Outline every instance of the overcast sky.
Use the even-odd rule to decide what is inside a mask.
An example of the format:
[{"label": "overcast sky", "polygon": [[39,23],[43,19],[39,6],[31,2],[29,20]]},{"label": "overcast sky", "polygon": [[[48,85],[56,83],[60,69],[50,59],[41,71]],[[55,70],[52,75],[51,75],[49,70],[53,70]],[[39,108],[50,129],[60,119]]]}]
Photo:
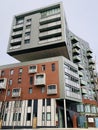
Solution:
[{"label": "overcast sky", "polygon": [[[62,0],[64,7],[67,21],[69,29],[78,36],[86,41],[90,44],[91,49],[92,49],[94,54],[93,55],[96,60],[96,64],[98,69],[98,0]],[[36,9],[58,2],[60,2],[60,0],[0,0],[0,65],[3,65],[17,62],[15,59],[7,55],[6,53],[9,37],[11,29],[12,20],[14,15],[22,13],[28,11]]]}]

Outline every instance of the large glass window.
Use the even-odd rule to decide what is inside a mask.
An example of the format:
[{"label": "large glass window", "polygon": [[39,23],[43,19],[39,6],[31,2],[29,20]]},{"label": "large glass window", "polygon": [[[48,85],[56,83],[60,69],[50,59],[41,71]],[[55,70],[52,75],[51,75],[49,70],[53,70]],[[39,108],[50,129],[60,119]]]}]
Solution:
[{"label": "large glass window", "polygon": [[51,112],[47,112],[47,113],[46,117],[47,121],[51,121]]},{"label": "large glass window", "polygon": [[24,19],[22,18],[20,18],[16,20],[16,26],[18,24],[22,24],[24,21]]},{"label": "large glass window", "polygon": [[55,14],[56,14],[60,12],[60,7],[59,7],[45,11],[41,13],[42,18]]},{"label": "large glass window", "polygon": [[85,112],[90,113],[90,105],[85,105]]}]

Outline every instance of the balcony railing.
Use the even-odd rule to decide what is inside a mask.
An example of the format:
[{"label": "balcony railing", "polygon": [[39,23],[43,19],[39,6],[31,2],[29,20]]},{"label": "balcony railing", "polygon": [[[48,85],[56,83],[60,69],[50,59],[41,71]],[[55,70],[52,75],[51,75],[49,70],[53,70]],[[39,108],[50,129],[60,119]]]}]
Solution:
[{"label": "balcony railing", "polygon": [[48,89],[47,92],[48,95],[57,94],[57,89]]},{"label": "balcony railing", "polygon": [[80,48],[80,46],[78,42],[74,44],[73,43],[73,48],[81,49]]},{"label": "balcony railing", "polygon": [[81,60],[82,59],[78,56],[73,56],[73,60],[76,62],[80,62]]},{"label": "balcony railing", "polygon": [[53,42],[56,41],[61,40],[62,37],[57,37],[55,38],[51,38],[44,40],[39,41],[39,44],[44,44],[49,42]]},{"label": "balcony railing", "polygon": [[36,74],[34,78],[34,85],[46,85],[46,81],[45,74]]},{"label": "balcony railing", "polygon": [[15,38],[17,39],[13,39],[12,38],[11,43],[14,43],[21,42],[22,38]]},{"label": "balcony railing", "polygon": [[13,28],[15,30],[22,29],[23,28],[23,24],[18,24],[20,25],[14,25]]},{"label": "balcony railing", "polygon": [[59,14],[55,15],[54,15],[44,18],[40,19],[40,24],[44,24],[57,21],[60,20],[61,15]]},{"label": "balcony railing", "polygon": [[77,94],[73,92],[67,90],[65,93],[66,93],[66,96],[71,98],[80,100],[81,99],[81,95],[79,94]]},{"label": "balcony railing", "polygon": [[61,21],[56,21],[58,22],[48,23],[50,24],[41,25],[39,28],[40,31],[46,31],[50,29],[57,28],[61,26]]}]

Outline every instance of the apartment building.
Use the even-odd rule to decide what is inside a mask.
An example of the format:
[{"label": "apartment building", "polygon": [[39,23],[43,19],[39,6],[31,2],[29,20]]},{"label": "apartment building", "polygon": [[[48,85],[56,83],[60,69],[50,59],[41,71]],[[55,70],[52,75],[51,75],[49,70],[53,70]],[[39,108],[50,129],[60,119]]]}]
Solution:
[{"label": "apartment building", "polygon": [[[85,114],[91,113],[92,110],[95,114],[95,116],[97,112],[96,110],[96,106],[97,104],[96,99],[98,102],[97,93],[96,87],[97,83],[97,75],[95,66],[95,62],[93,58],[93,53],[87,42],[82,39],[78,37],[70,31],[69,32],[70,46],[72,46],[68,49],[72,52],[70,53],[72,58],[73,63],[77,64],[79,72],[80,82],[81,87],[82,89],[82,93],[83,105],[85,104],[86,107],[87,105],[87,110]],[[84,108],[83,106],[81,107]],[[83,109],[82,112],[84,111]]]},{"label": "apartment building", "polygon": [[50,58],[38,60],[19,63],[17,64],[7,65],[0,67],[1,72],[0,79],[0,107],[3,114],[3,124],[4,128],[11,128],[13,125],[18,127],[19,128],[32,128],[33,125],[34,127],[35,120],[36,118],[36,127],[56,127],[57,124],[60,127],[65,127],[67,124],[67,117],[66,113],[70,112],[66,109],[68,109],[74,113],[75,110],[77,113],[77,104],[78,104],[83,101],[82,100],[81,94],[81,90],[77,65],[76,65],[67,59],[63,57],[53,57],[55,58]]},{"label": "apartment building", "polygon": [[43,8],[29,12],[24,13],[19,15],[15,15],[13,21],[10,37],[9,42],[7,53],[12,56],[21,61],[27,61],[43,58],[58,56],[62,56],[62,55],[68,58],[69,57],[66,45],[67,38],[66,37],[66,33],[67,25],[65,19],[63,7],[62,3],[57,3],[59,4],[56,4]]},{"label": "apartment building", "polygon": [[0,69],[0,110],[3,128],[29,128],[58,127],[62,128],[69,127],[85,127],[85,123],[87,122],[86,117],[91,116],[95,117],[98,116],[98,96],[96,87],[97,83],[97,77],[96,72],[95,63],[93,59],[93,53],[88,43],[77,36],[68,29],[63,6],[61,2],[42,8],[14,16],[8,45],[7,52],[9,55],[15,58],[21,62],[19,63],[1,66]]}]

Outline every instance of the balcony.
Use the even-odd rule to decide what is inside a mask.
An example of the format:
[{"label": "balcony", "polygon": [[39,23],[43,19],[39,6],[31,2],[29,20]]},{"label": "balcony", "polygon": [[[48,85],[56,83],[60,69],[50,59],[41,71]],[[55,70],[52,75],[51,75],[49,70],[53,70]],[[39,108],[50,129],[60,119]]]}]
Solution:
[{"label": "balcony", "polygon": [[43,44],[55,41],[61,40],[62,37],[53,37],[55,38],[51,38],[44,40],[39,41],[39,44]]},{"label": "balcony", "polygon": [[77,94],[73,92],[66,90],[68,91],[65,91],[67,97],[75,99],[81,100],[81,95],[79,94]]},{"label": "balcony", "polygon": [[82,89],[82,94],[87,94],[87,90],[83,88]]},{"label": "balcony", "polygon": [[[80,88],[80,84],[72,81],[68,79],[65,79],[65,84],[66,84],[76,87],[76,88]],[[66,86],[65,85],[65,87],[66,87]]]},{"label": "balcony", "polygon": [[36,74],[34,78],[34,85],[38,86],[45,85],[46,85],[46,75],[43,73],[38,73],[40,74]]},{"label": "balcony", "polygon": [[87,83],[85,83],[87,82],[81,79],[80,82],[81,86],[86,86]]},{"label": "balcony", "polygon": [[74,44],[78,42],[78,39],[75,37],[71,39],[71,43]]},{"label": "balcony", "polygon": [[88,48],[87,53],[92,53],[92,51],[93,50],[89,49]]},{"label": "balcony", "polygon": [[22,36],[22,31],[15,31],[17,32],[13,32],[12,35],[14,37]]},{"label": "balcony", "polygon": [[92,53],[91,52],[87,52],[87,56],[88,60],[90,58],[92,58]]},{"label": "balcony", "polygon": [[21,95],[21,88],[14,88],[12,91],[12,97],[16,98],[14,97],[20,97]]},{"label": "balcony", "polygon": [[82,65],[80,64],[78,64],[78,66],[79,70],[83,70],[84,69]]},{"label": "balcony", "polygon": [[28,73],[32,74],[30,73],[36,73],[37,71],[37,65],[32,65],[34,66],[29,66]]},{"label": "balcony", "polygon": [[60,21],[61,17],[61,15],[59,14],[55,15],[54,15],[44,18],[40,19],[40,23],[41,25],[53,22]]},{"label": "balcony", "polygon": [[79,77],[83,77],[83,74],[80,70],[79,73]]},{"label": "balcony", "polygon": [[78,42],[74,44],[73,43],[73,48],[80,49],[80,46]]},{"label": "balcony", "polygon": [[13,30],[19,30],[23,29],[23,24],[17,24],[19,25],[14,25],[13,28]]},{"label": "balcony", "polygon": [[61,28],[61,21],[56,21],[58,22],[48,23],[50,24],[41,25],[39,28],[40,32],[45,31],[51,30],[52,29]]},{"label": "balcony", "polygon": [[79,56],[73,56],[73,61],[76,62],[80,62],[81,60]]},{"label": "balcony", "polygon": [[89,64],[92,65],[90,64],[95,64],[94,60],[93,59],[89,59]]},{"label": "balcony", "polygon": [[6,89],[7,82],[7,78],[1,78],[0,81],[0,89]]},{"label": "balcony", "polygon": [[72,51],[74,55],[79,55],[80,53],[81,52],[77,49],[75,48],[74,47]]},{"label": "balcony", "polygon": [[57,94],[57,85],[49,85],[47,89],[47,95],[52,95]]},{"label": "balcony", "polygon": [[94,78],[91,78],[91,83],[94,84]]},{"label": "balcony", "polygon": [[13,50],[20,48],[22,46],[20,45],[16,45],[12,46],[8,49]]},{"label": "balcony", "polygon": [[40,39],[49,38],[54,37],[52,36],[57,36],[61,35],[61,29],[57,29],[53,30],[45,32],[40,33],[39,36]]},{"label": "balcony", "polygon": [[10,43],[12,44],[17,43],[21,43],[22,39],[23,38],[15,38],[17,39],[12,39]]},{"label": "balcony", "polygon": [[31,21],[30,21],[26,23],[26,27],[28,25],[31,25]]},{"label": "balcony", "polygon": [[92,64],[87,67],[91,70],[95,70],[95,66],[96,65]]}]

